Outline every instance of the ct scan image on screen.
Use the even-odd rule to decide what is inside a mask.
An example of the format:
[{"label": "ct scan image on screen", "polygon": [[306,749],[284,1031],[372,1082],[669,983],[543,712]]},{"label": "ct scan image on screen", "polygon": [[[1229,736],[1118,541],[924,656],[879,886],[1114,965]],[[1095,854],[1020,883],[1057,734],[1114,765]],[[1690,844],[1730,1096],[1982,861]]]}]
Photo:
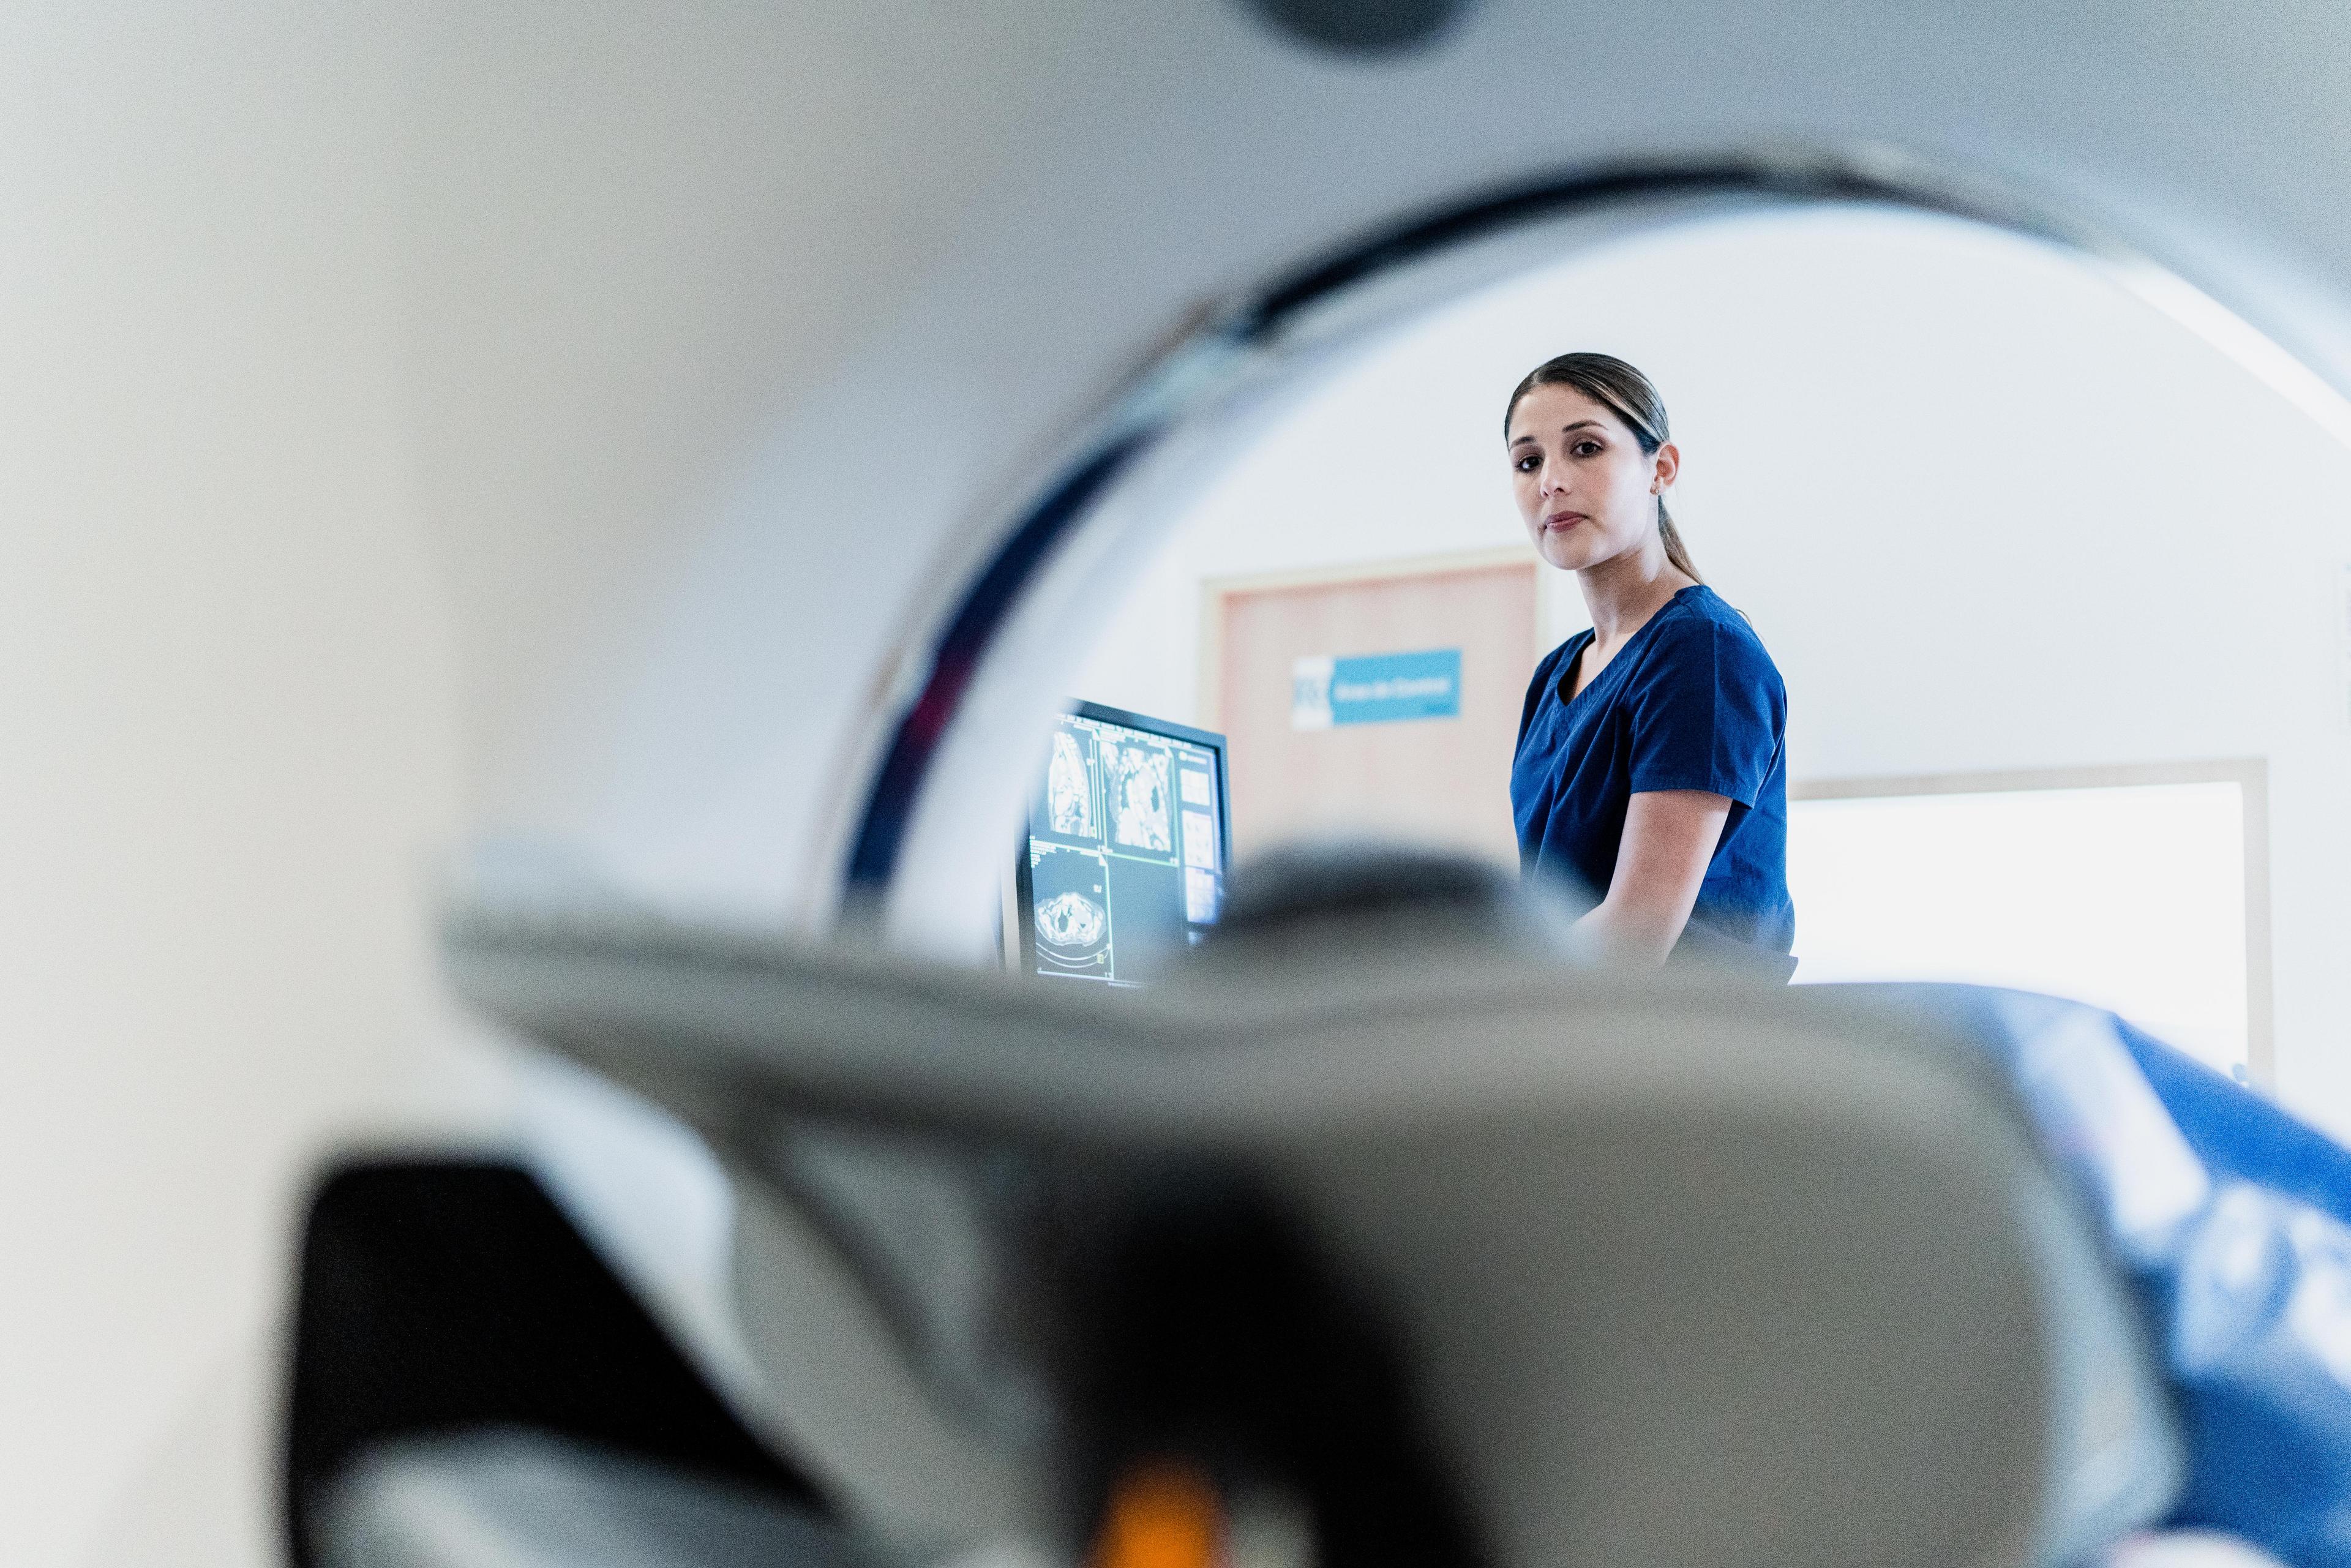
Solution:
[{"label": "ct scan image on screen", "polygon": [[1019,965],[1038,977],[1092,980],[1117,987],[1147,984],[1201,937],[1220,914],[1230,852],[1224,736],[1092,704],[1077,702],[1059,723],[1029,812],[1029,832],[1015,871]]}]

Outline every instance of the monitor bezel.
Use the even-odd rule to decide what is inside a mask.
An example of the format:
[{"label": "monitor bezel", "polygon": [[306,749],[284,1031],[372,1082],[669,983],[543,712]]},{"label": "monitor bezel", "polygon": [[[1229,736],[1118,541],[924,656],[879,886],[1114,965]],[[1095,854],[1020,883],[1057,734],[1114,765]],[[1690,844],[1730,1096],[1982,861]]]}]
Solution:
[{"label": "monitor bezel", "polygon": [[[1217,831],[1220,881],[1229,883],[1232,860],[1230,811],[1231,784],[1228,739],[1224,734],[1089,701],[1071,699],[1062,707],[1062,715],[1120,727],[1199,747],[1214,753],[1217,770]],[[1003,928],[1018,938],[1002,944],[1008,967],[1024,977],[1040,978],[1035,950],[1031,879],[1032,800],[1024,797],[1013,876],[1008,885]],[[1134,986],[1141,982],[1085,980],[1116,988]]]}]

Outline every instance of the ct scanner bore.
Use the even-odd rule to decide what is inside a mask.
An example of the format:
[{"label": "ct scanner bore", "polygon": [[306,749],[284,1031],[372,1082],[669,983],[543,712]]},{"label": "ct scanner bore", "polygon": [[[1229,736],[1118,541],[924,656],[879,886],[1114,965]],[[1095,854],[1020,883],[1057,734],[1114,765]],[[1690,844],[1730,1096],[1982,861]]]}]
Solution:
[{"label": "ct scanner bore", "polygon": [[2095,266],[2349,441],[2351,402],[2252,328],[2120,237],[2039,205],[2013,191],[1932,168],[1884,149],[1767,152],[1566,171],[1479,193],[1353,240],[1206,311],[1105,403],[1052,470],[995,530],[998,542],[909,663],[895,707],[875,715],[867,781],[836,830],[841,910],[849,924],[931,952],[973,951],[980,926],[974,890],[990,885],[989,846],[1004,841],[1001,803],[1019,798],[1063,664],[1082,583],[1100,585],[1126,545],[1167,524],[1199,476],[1244,441],[1254,411],[1315,381],[1327,365],[1478,287],[1633,234],[1764,211],[1835,204],[1874,205],[1960,219],[2056,247]]}]

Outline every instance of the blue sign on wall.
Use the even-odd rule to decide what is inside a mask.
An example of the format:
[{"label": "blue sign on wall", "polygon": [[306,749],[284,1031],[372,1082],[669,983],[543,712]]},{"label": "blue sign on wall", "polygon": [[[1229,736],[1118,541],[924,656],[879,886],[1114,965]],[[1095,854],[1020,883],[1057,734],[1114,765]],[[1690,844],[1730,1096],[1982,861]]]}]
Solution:
[{"label": "blue sign on wall", "polygon": [[1458,648],[1345,657],[1309,656],[1294,662],[1292,725],[1298,730],[1327,728],[1334,726],[1458,716],[1460,709],[1461,653]]}]

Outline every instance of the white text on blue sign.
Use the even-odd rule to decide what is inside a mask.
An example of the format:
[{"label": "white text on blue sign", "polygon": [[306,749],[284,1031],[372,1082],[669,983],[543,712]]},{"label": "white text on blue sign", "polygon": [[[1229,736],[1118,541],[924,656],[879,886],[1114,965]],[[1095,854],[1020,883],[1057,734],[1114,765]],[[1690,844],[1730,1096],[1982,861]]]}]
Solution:
[{"label": "white text on blue sign", "polygon": [[1299,658],[1293,664],[1292,727],[1299,730],[1329,728],[1338,726],[1457,717],[1460,710],[1461,650],[1437,649],[1342,657],[1320,655]]}]

